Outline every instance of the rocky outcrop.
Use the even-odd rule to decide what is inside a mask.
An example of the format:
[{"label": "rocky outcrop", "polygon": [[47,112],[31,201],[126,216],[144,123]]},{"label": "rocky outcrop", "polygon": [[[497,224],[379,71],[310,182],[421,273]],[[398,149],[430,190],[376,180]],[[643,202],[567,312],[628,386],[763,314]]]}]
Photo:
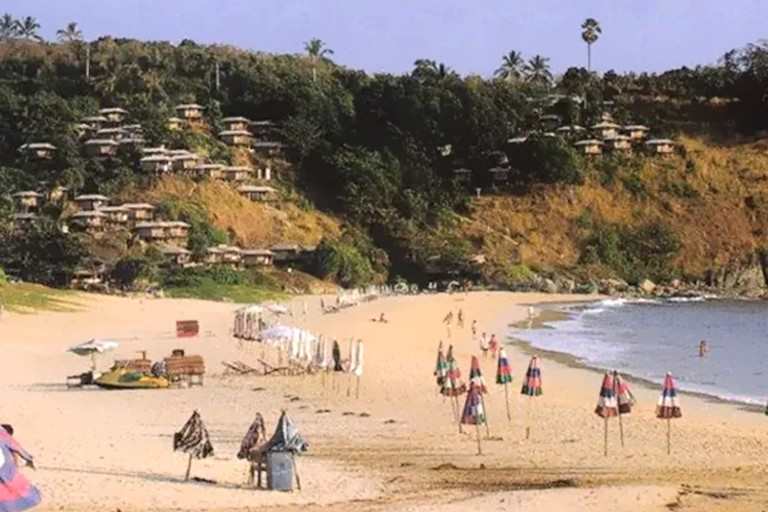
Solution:
[{"label": "rocky outcrop", "polygon": [[709,271],[706,276],[706,284],[717,289],[734,292],[748,296],[758,296],[763,294],[768,284],[768,255],[764,253],[755,253],[741,261],[735,261],[717,269]]}]

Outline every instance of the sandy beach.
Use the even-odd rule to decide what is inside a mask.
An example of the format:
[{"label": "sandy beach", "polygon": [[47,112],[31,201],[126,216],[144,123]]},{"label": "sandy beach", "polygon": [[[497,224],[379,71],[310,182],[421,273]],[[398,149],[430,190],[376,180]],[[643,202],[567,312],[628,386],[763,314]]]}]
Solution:
[{"label": "sandy beach", "polygon": [[[541,363],[544,395],[532,401],[518,394],[529,356],[521,345],[507,346],[514,378],[511,388],[512,421],[506,419],[503,388],[494,384],[495,361],[480,359],[490,392],[487,398],[490,434],[478,457],[474,430],[459,435],[448,401],[439,395],[432,374],[438,340],[453,344],[464,378],[479,344],[471,340],[470,323],[477,319],[479,330],[505,339],[514,332],[508,325],[526,318],[528,303],[574,300],[574,296],[481,292],[384,298],[333,314],[321,315],[318,296],[294,299],[308,304],[309,314],[292,322],[313,332],[341,340],[343,353],[351,336],[366,341],[366,366],[359,399],[347,396],[347,376],[323,383],[322,377],[248,377],[225,374],[221,361],[239,360],[256,367],[259,357],[276,362],[276,354],[256,343],[242,343],[230,336],[235,305],[188,300],[132,299],[86,295],[80,311],[66,313],[6,314],[0,321],[4,365],[0,377],[0,421],[14,424],[18,439],[37,457],[38,471],[25,470],[44,495],[41,510],[90,510],[155,511],[186,510],[389,510],[422,512],[472,510],[764,510],[768,499],[768,444],[765,417],[730,404],[683,395],[683,418],[673,421],[673,455],[666,455],[666,424],[653,416],[658,390],[634,385],[638,405],[624,421],[626,447],[620,448],[617,422],[611,421],[609,457],[603,457],[603,421],[593,413],[602,375],[544,355]],[[94,337],[117,339],[121,348],[99,361],[105,370],[114,358],[130,358],[145,349],[152,360],[166,357],[174,347],[204,356],[208,370],[204,388],[146,391],[67,390],[64,377],[87,370],[89,360],[64,352],[68,347]],[[304,490],[290,493],[258,491],[245,487],[247,465],[234,456],[255,412],[263,413],[270,433],[281,410],[286,409],[312,447],[298,462]],[[216,484],[184,483],[185,456],[172,451],[171,438],[195,409],[199,410],[211,434],[216,456],[194,463],[193,475],[216,480]],[[175,339],[174,321],[197,318],[202,329],[199,338]],[[441,321],[445,313],[463,309],[466,327],[452,329],[450,340]],[[384,311],[388,324],[369,321]],[[525,425],[532,425],[531,439],[525,440]]]}]

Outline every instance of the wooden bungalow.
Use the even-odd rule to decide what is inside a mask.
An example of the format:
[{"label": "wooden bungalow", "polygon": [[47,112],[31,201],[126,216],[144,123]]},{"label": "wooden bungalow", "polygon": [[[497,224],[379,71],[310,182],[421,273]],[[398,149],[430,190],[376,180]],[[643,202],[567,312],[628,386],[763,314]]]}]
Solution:
[{"label": "wooden bungalow", "polygon": [[255,171],[256,177],[255,175],[256,180],[263,181],[271,181],[272,177],[272,173],[271,168],[268,166],[263,168],[257,168]]},{"label": "wooden bungalow", "polygon": [[244,130],[226,130],[219,133],[219,136],[224,143],[231,146],[251,146],[253,138],[251,132]]},{"label": "wooden bungalow", "polygon": [[191,104],[181,104],[174,106],[178,117],[189,123],[194,124],[202,122],[203,113],[204,107],[198,104],[193,103]]},{"label": "wooden bungalow", "polygon": [[559,127],[554,131],[562,137],[569,138],[579,136],[584,133],[586,129],[584,127],[577,125],[567,125]]},{"label": "wooden bungalow", "polygon": [[277,192],[273,187],[266,186],[241,185],[237,190],[240,195],[252,201],[258,201],[262,202],[267,201],[274,200]]},{"label": "wooden bungalow", "polygon": [[557,115],[550,114],[540,116],[539,121],[542,130],[547,131],[552,131],[556,129],[561,123],[561,117]]},{"label": "wooden bungalow", "polygon": [[185,151],[179,154],[175,154],[171,156],[172,162],[172,167],[175,172],[186,173],[192,173],[199,161],[200,158],[197,154]]},{"label": "wooden bungalow", "polygon": [[622,130],[625,134],[629,136],[632,141],[641,141],[645,139],[650,131],[649,128],[643,125],[627,125],[622,128]]},{"label": "wooden bungalow", "polygon": [[252,144],[252,148],[255,153],[260,155],[269,157],[281,155],[285,147],[283,143],[272,141],[258,141]]},{"label": "wooden bungalow", "polygon": [[168,150],[163,146],[156,147],[146,147],[141,150],[143,156],[164,155],[168,155]]},{"label": "wooden bungalow", "polygon": [[273,121],[269,120],[261,120],[257,121],[250,121],[250,130],[253,134],[256,139],[261,140],[269,140],[275,133],[276,125]]},{"label": "wooden bungalow", "polygon": [[185,246],[189,237],[189,233],[190,225],[181,221],[169,221],[164,223],[167,235],[167,240],[170,242],[174,242]]},{"label": "wooden bungalow", "polygon": [[27,229],[37,221],[39,217],[34,213],[17,213],[12,216],[12,222],[14,230],[23,231]]},{"label": "wooden bungalow", "polygon": [[221,178],[222,180],[234,183],[246,181],[250,178],[253,173],[253,168],[246,166],[224,166],[221,170]]},{"label": "wooden bungalow", "polygon": [[575,146],[580,149],[583,154],[588,155],[598,155],[602,154],[604,144],[602,141],[593,139],[584,139],[586,140],[581,140],[574,143],[574,147]]},{"label": "wooden bungalow", "polygon": [[523,144],[527,142],[528,138],[527,136],[519,136],[517,137],[510,138],[507,140],[507,144],[516,145]]},{"label": "wooden bungalow", "polygon": [[136,136],[144,136],[144,130],[142,125],[137,123],[138,124],[134,124],[124,125],[122,127],[129,135]]},{"label": "wooden bungalow", "polygon": [[138,136],[133,136],[129,135],[129,136],[122,138],[117,141],[120,147],[126,147],[141,148],[146,142],[145,138]]},{"label": "wooden bungalow", "polygon": [[244,267],[271,266],[273,263],[273,252],[267,249],[241,249],[242,264]]},{"label": "wooden bungalow", "polygon": [[104,108],[99,110],[99,115],[106,118],[108,124],[117,125],[123,122],[129,112],[121,108]]},{"label": "wooden bungalow", "polygon": [[166,128],[170,131],[176,131],[181,130],[184,126],[185,120],[179,117],[169,117],[166,122]]},{"label": "wooden bungalow", "polygon": [[594,135],[602,139],[609,139],[619,134],[620,125],[617,124],[611,121],[602,121],[596,124],[591,127]]},{"label": "wooden bungalow", "polygon": [[43,195],[34,191],[19,191],[11,195],[16,209],[17,210],[22,213],[30,213],[37,210],[40,206],[42,201]]},{"label": "wooden bungalow", "polygon": [[98,130],[106,127],[109,122],[108,118],[104,116],[98,115],[100,116],[93,116],[85,117],[81,119],[82,124],[87,125],[91,131],[95,133]]},{"label": "wooden bungalow", "polygon": [[52,144],[44,142],[36,142],[34,143],[27,143],[20,146],[19,151],[27,157],[33,159],[44,160],[51,159],[57,148]]},{"label": "wooden bungalow", "polygon": [[161,175],[170,172],[173,167],[173,161],[171,157],[164,155],[159,155],[146,156],[140,159],[140,165],[143,172],[156,175]]},{"label": "wooden bungalow", "polygon": [[270,249],[273,255],[273,260],[274,264],[288,264],[298,262],[302,260],[302,249],[300,245],[296,244],[275,244]]},{"label": "wooden bungalow", "polygon": [[123,206],[104,206],[97,211],[105,214],[107,223],[116,226],[124,226],[130,221],[130,211]]},{"label": "wooden bungalow", "polygon": [[48,201],[56,203],[60,203],[68,199],[69,192],[69,188],[61,185],[55,185],[48,193]]},{"label": "wooden bungalow", "polygon": [[103,273],[99,271],[95,270],[81,269],[74,271],[70,280],[70,287],[72,288],[86,290],[96,287],[102,286],[103,282]]},{"label": "wooden bungalow", "polygon": [[614,152],[627,152],[632,150],[632,145],[630,137],[626,135],[616,135],[615,137],[609,138],[604,141],[607,148],[608,149]]},{"label": "wooden bungalow", "polygon": [[219,164],[215,164],[208,163],[204,164],[199,164],[194,167],[193,170],[194,175],[199,179],[221,179],[222,175],[221,171],[224,165]]},{"label": "wooden bungalow", "polygon": [[116,141],[128,136],[128,132],[121,127],[116,127],[112,128],[103,128],[97,131],[94,138],[101,139],[110,139]]},{"label": "wooden bungalow", "polygon": [[675,149],[675,144],[673,140],[667,139],[652,139],[645,142],[645,145],[652,153],[660,155],[669,155],[673,154]]},{"label": "wooden bungalow", "polygon": [[235,246],[220,245],[208,248],[204,257],[204,262],[208,264],[219,265],[227,265],[233,267],[239,266],[242,260],[241,249]]},{"label": "wooden bungalow", "polygon": [[144,222],[153,220],[155,208],[153,205],[146,203],[126,203],[121,206],[128,210],[128,216],[129,222],[133,223]]},{"label": "wooden bungalow", "polygon": [[103,195],[95,194],[87,194],[85,195],[80,195],[74,198],[74,201],[80,211],[89,211],[96,210],[107,205],[109,198]]},{"label": "wooden bungalow", "polygon": [[102,232],[108,223],[108,216],[99,210],[90,210],[86,211],[80,211],[75,213],[69,217],[72,224],[80,228],[90,234],[97,234]]},{"label": "wooden bungalow", "polygon": [[90,139],[85,142],[86,153],[92,157],[111,157],[116,155],[119,145],[117,141],[110,139]]},{"label": "wooden bungalow", "polygon": [[187,249],[170,244],[159,244],[158,249],[165,258],[167,263],[173,266],[185,267],[191,262],[191,252]]},{"label": "wooden bungalow", "polygon": [[145,221],[136,223],[133,229],[135,235],[139,239],[149,243],[164,241],[168,241],[168,234],[165,222],[149,221]]},{"label": "wooden bungalow", "polygon": [[226,117],[221,120],[225,131],[248,131],[250,127],[250,120],[244,117],[234,116],[236,117]]}]

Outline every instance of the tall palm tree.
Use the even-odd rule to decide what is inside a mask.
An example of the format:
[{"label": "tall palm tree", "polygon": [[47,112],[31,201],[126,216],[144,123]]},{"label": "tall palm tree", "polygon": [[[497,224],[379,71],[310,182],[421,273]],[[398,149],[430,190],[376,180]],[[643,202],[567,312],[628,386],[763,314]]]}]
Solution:
[{"label": "tall palm tree", "polygon": [[494,75],[502,80],[510,82],[516,82],[521,79],[523,70],[525,63],[522,54],[516,51],[511,51],[502,57],[502,65],[495,71]]},{"label": "tall palm tree", "polygon": [[334,54],[333,50],[327,47],[325,43],[320,38],[314,38],[309,41],[304,43],[304,47],[312,63],[313,69],[313,83],[317,78],[316,69],[319,61],[330,61],[329,56]]},{"label": "tall palm tree", "polygon": [[582,30],[582,39],[586,42],[588,49],[588,57],[587,70],[591,72],[591,47],[598,39],[602,32],[599,22],[593,18],[587,18],[581,26]]},{"label": "tall palm tree", "polygon": [[64,29],[57,30],[57,38],[60,42],[65,43],[69,42],[82,41],[83,35],[76,22],[69,22]]},{"label": "tall palm tree", "polygon": [[525,67],[526,75],[526,79],[529,83],[546,86],[550,85],[553,77],[549,65],[549,58],[542,57],[541,55],[536,55],[528,61]]},{"label": "tall palm tree", "polygon": [[41,26],[34,17],[28,16],[21,20],[16,20],[17,34],[21,37],[30,40],[42,41],[42,37],[37,32],[41,27]]},{"label": "tall palm tree", "polygon": [[0,40],[7,40],[12,38],[18,35],[18,30],[17,21],[10,14],[6,13],[0,18]]}]

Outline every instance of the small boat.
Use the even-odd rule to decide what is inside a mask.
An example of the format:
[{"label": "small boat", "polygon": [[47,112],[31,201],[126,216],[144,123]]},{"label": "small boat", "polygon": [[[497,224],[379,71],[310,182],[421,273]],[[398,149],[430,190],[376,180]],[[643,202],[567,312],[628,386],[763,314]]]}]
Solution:
[{"label": "small boat", "polygon": [[125,368],[115,368],[105,373],[93,382],[98,386],[107,389],[164,389],[169,387],[169,381],[162,377],[156,377],[148,375]]}]

